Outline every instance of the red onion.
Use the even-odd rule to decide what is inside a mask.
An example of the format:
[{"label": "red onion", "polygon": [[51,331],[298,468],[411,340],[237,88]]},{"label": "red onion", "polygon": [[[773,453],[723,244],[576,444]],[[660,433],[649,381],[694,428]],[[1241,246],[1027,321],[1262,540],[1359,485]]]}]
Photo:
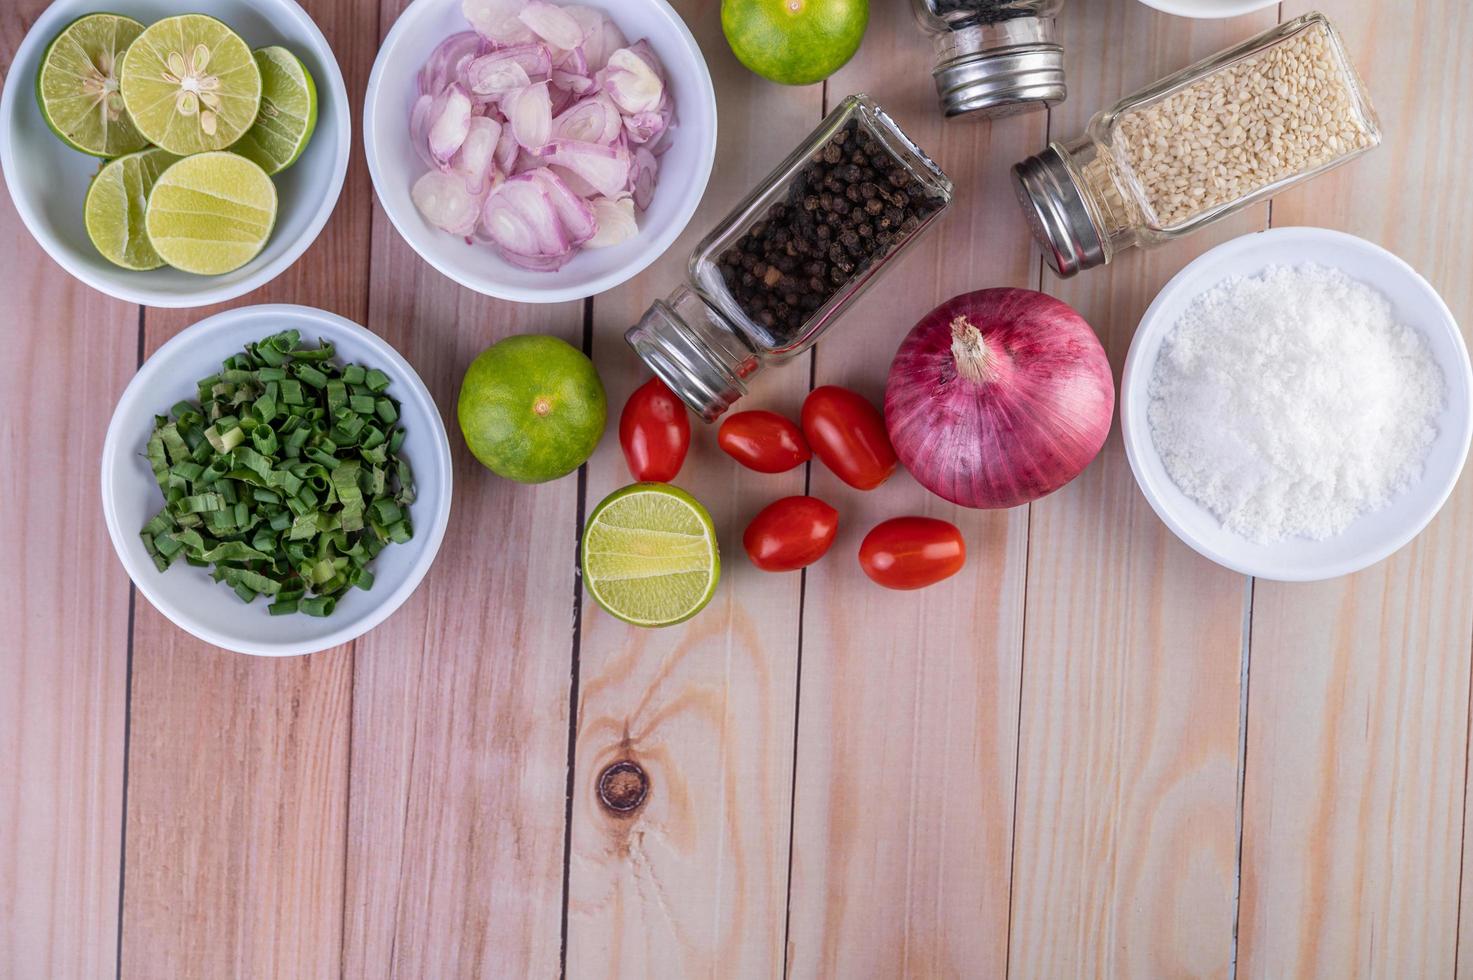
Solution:
[{"label": "red onion", "polygon": [[1113,413],[1114,385],[1109,361],[1090,326],[1069,305],[1039,292],[999,287],[960,295],[931,311],[908,334],[894,359],[886,388],[885,415],[890,437],[902,462],[922,485],[946,500],[969,507],[1002,508],[1024,504],[1057,490],[1077,477],[1097,455],[1108,434]]}]

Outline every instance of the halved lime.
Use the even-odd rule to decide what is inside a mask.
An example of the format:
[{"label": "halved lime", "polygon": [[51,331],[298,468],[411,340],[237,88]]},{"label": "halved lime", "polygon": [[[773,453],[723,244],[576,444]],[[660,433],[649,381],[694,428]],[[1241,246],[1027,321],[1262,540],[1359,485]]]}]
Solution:
[{"label": "halved lime", "polygon": [[274,46],[256,50],[254,57],[262,78],[262,91],[260,111],[254,124],[231,149],[257,163],[270,174],[280,173],[296,162],[310,140],[317,122],[318,104],[315,82],[299,58],[283,47]]},{"label": "halved lime", "polygon": [[84,220],[89,237],[100,253],[111,262],[124,268],[141,271],[155,269],[166,264],[151,244],[145,228],[145,216],[150,192],[160,174],[180,158],[163,150],[152,148],[120,157],[106,164],[94,178],[88,190],[84,206]]},{"label": "halved lime", "polygon": [[712,598],[720,575],[720,560],[715,531],[708,511],[684,490],[662,483],[639,483],[614,492],[596,507],[587,523],[582,542],[582,568],[585,585],[601,607],[624,622],[643,627],[663,627],[683,622],[702,610]]},{"label": "halved lime", "polygon": [[37,99],[44,119],[57,136],[74,148],[95,156],[111,157],[140,150],[149,142],[136,128],[125,109],[118,81],[123,57],[132,42],[144,31],[143,24],[124,16],[102,13],[82,16],[70,24],[49,44],[36,80]]},{"label": "halved lime", "polygon": [[260,103],[262,80],[249,46],[223,23],[206,15],[188,14],[159,20],[142,32],[129,48],[122,67],[121,92],[128,111],[139,131],[153,144],[182,156],[222,149],[236,142],[255,122]]},{"label": "halved lime", "polygon": [[260,253],[272,232],[277,212],[277,194],[272,180],[257,164],[231,152],[213,152],[187,157],[172,165],[158,178],[149,197],[145,218],[149,241],[168,265],[184,271],[205,275],[218,275],[240,268]]}]

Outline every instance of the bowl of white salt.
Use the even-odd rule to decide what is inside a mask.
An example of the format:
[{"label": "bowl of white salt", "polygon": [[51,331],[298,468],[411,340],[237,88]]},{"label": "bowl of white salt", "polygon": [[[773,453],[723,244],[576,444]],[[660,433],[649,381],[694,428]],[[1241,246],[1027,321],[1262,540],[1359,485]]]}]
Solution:
[{"label": "bowl of white salt", "polygon": [[1204,254],[1172,278],[1148,309],[1135,334],[1122,379],[1121,418],[1127,457],[1141,490],[1160,518],[1187,544],[1207,558],[1241,573],[1281,581],[1315,581],[1356,572],[1393,554],[1423,530],[1446,502],[1464,466],[1473,434],[1473,370],[1455,319],[1434,288],[1404,261],[1374,243],[1340,232],[1315,228],[1282,228],[1242,236]]}]

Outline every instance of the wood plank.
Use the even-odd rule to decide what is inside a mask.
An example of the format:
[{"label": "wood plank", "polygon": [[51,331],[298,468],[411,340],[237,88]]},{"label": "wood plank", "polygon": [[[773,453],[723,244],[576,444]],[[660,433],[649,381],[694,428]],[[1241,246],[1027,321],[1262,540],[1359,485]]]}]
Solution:
[{"label": "wood plank", "polygon": [[[1362,574],[1312,586],[1257,583],[1254,603],[1243,836],[1240,974],[1246,976],[1433,976],[1453,973],[1459,927],[1468,930],[1467,905],[1459,920],[1460,868],[1463,864],[1470,638],[1473,634],[1473,487],[1465,478],[1440,516],[1410,547]],[[1381,116],[1388,141],[1375,154],[1275,201],[1274,225],[1324,225],[1363,235],[1401,255],[1438,287],[1467,333],[1473,322],[1473,294],[1466,257],[1473,244],[1473,178],[1439,147],[1469,144],[1473,131],[1466,113],[1448,115],[1427,92],[1469,90],[1473,72],[1462,52],[1473,33],[1473,15],[1463,3],[1441,2],[1419,8],[1416,31],[1393,28],[1380,10],[1346,0],[1315,4],[1341,28]],[[1307,11],[1310,4],[1285,3],[1285,19]],[[1456,966],[1468,974],[1469,944]]]},{"label": "wood plank", "polygon": [[[1195,555],[1162,526],[1135,486],[1119,437],[1118,423],[1101,455],[1078,481],[1033,506],[1015,832],[1010,976],[1227,976],[1233,954],[1241,660],[1248,588],[1246,580]],[[1130,91],[1275,22],[1273,11],[1228,21],[1190,21],[1156,14],[1130,0],[1070,8],[1060,20],[1075,96],[1050,121],[1053,138],[1072,139],[1092,114]],[[1118,376],[1136,325],[1148,302],[1173,273],[1211,246],[1264,225],[1268,210],[1262,206],[1162,250],[1123,252],[1110,267],[1087,271],[1065,283],[1046,272],[1043,289],[1074,305],[1097,328]],[[1122,57],[1122,39],[1130,39],[1132,56]]]},{"label": "wood plank", "polygon": [[[543,332],[582,344],[583,303],[533,307],[491,300],[455,285],[415,256],[374,201],[368,326],[383,335],[414,364],[434,396],[451,436],[456,486],[451,528],[426,582],[394,617],[357,643],[353,699],[353,736],[344,971],[352,977],[552,976],[559,964],[578,483],[575,477],[531,488],[497,478],[469,455],[459,434],[455,407],[464,370],[483,349],[510,334]],[[379,31],[386,35],[407,2],[384,0]]]},{"label": "wood plank", "polygon": [[[335,976],[340,973],[353,655],[348,645],[301,659],[268,660],[223,653],[176,630],[146,602],[139,602],[135,627],[122,972],[134,976]],[[228,306],[297,301],[329,309],[360,323],[366,319],[370,193],[366,168],[356,147],[342,197],[327,228],[305,256],[275,282]],[[320,0],[307,6],[336,53],[347,82],[355,125],[377,42],[374,25],[351,0]],[[144,344],[150,353],[171,336],[219,308],[189,311],[148,311]]]},{"label": "wood plank", "polygon": [[[8,195],[0,195],[0,234],[13,243],[0,266],[0,293],[8,298],[6,343],[0,363],[6,382],[0,391],[0,453],[7,462],[0,484],[6,519],[0,522],[0,549],[24,575],[7,596],[5,628],[0,638],[0,819],[0,976],[100,976],[114,971],[118,922],[129,595],[128,579],[113,555],[102,514],[96,468],[112,407],[134,369],[138,336],[138,307],[108,299],[69,278],[27,234]],[[46,2],[25,0],[0,12],[0,77],[8,73],[14,51]]]},{"label": "wood plank", "polygon": [[[723,554],[722,583],[710,606],[685,626],[647,632],[618,623],[584,594],[569,890],[567,968],[570,976],[773,976],[782,969],[801,581],[798,575],[769,575],[752,568],[741,551],[741,532],[757,510],[779,497],[803,492],[803,472],[768,477],[741,469],[716,448],[714,430],[695,421],[691,455],[677,481],[711,509]],[[735,61],[720,32],[717,0],[682,0],[675,5],[699,40],[715,81],[721,121],[717,163],[702,205],[681,239],[643,275],[594,301],[593,355],[610,393],[611,424],[603,444],[589,465],[585,509],[631,480],[617,443],[616,418],[630,392],[649,376],[621,336],[647,307],[680,284],[691,248],[816,125],[822,114],[822,88],[784,89],[754,77]],[[627,758],[643,766],[652,782],[647,804],[633,817],[619,817],[600,807],[594,787],[605,766]],[[794,414],[808,383],[807,359],[757,378],[742,408],[769,408]]]},{"label": "wood plank", "polygon": [[395,616],[356,644],[346,970],[349,976],[553,975],[558,969],[578,486],[576,477],[538,486],[521,486],[498,478],[471,458],[460,437],[454,410],[464,369],[487,346],[509,334],[542,332],[581,344],[582,303],[523,308],[477,296],[445,279],[414,256],[376,206],[370,324],[409,358],[429,386],[452,434],[456,491],[451,530],[425,583]]},{"label": "wood plank", "polygon": [[[980,512],[945,504],[902,471],[873,493],[855,492],[815,464],[812,491],[841,510],[840,535],[829,557],[808,571],[794,825],[789,966],[794,976],[1002,976],[1005,969],[1009,864],[1028,511]],[[852,91],[867,91],[941,164],[957,186],[953,211],[817,347],[816,383],[850,386],[880,404],[891,358],[908,329],[932,307],[956,294],[992,285],[1032,286],[1037,275],[1027,230],[1009,184],[1008,168],[1043,141],[1047,114],[1037,113],[992,122],[944,121],[930,74],[931,48],[903,3],[874,5],[867,41],[857,58],[828,83],[832,102]],[[970,560],[961,575],[923,592],[889,592],[868,581],[855,560],[861,539],[878,522],[909,513],[952,520],[966,535]]]}]

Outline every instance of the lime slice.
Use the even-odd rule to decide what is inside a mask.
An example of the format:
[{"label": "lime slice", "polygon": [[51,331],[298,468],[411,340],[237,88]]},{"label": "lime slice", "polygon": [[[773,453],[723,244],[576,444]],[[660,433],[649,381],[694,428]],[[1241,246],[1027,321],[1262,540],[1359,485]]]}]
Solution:
[{"label": "lime slice", "polygon": [[582,541],[582,569],[585,584],[598,604],[620,620],[642,627],[664,627],[685,621],[707,606],[719,581],[720,563],[716,536],[708,511],[685,491],[665,484],[639,483],[614,492],[597,506],[589,519]]},{"label": "lime slice", "polygon": [[143,31],[129,48],[122,67],[121,92],[128,111],[139,131],[153,144],[182,156],[229,147],[251,127],[257,117],[261,93],[261,76],[247,44],[220,21],[202,14],[188,14],[160,20]]},{"label": "lime slice", "polygon": [[255,123],[231,149],[260,165],[269,174],[279,173],[295,163],[310,140],[317,122],[318,106],[316,87],[310,74],[300,60],[285,48],[274,46],[256,50],[254,57],[262,78],[261,107]]},{"label": "lime slice", "polygon": [[45,54],[36,81],[38,102],[44,119],[56,135],[75,149],[97,156],[111,157],[143,149],[148,142],[131,121],[119,90],[118,78],[125,51],[144,30],[143,25],[127,17],[101,13],[77,18],[52,41]]},{"label": "lime slice", "polygon": [[145,227],[145,215],[149,194],[160,174],[181,158],[157,148],[151,148],[140,152],[126,155],[107,163],[92,181],[85,200],[84,219],[89,237],[100,253],[111,262],[124,268],[143,271],[158,268],[166,264],[150,243]]},{"label": "lime slice", "polygon": [[205,275],[218,275],[238,269],[259,254],[272,232],[277,212],[277,193],[271,178],[255,163],[230,152],[213,152],[188,157],[172,165],[158,178],[148,200],[145,223],[149,240],[165,263],[183,271]]}]

